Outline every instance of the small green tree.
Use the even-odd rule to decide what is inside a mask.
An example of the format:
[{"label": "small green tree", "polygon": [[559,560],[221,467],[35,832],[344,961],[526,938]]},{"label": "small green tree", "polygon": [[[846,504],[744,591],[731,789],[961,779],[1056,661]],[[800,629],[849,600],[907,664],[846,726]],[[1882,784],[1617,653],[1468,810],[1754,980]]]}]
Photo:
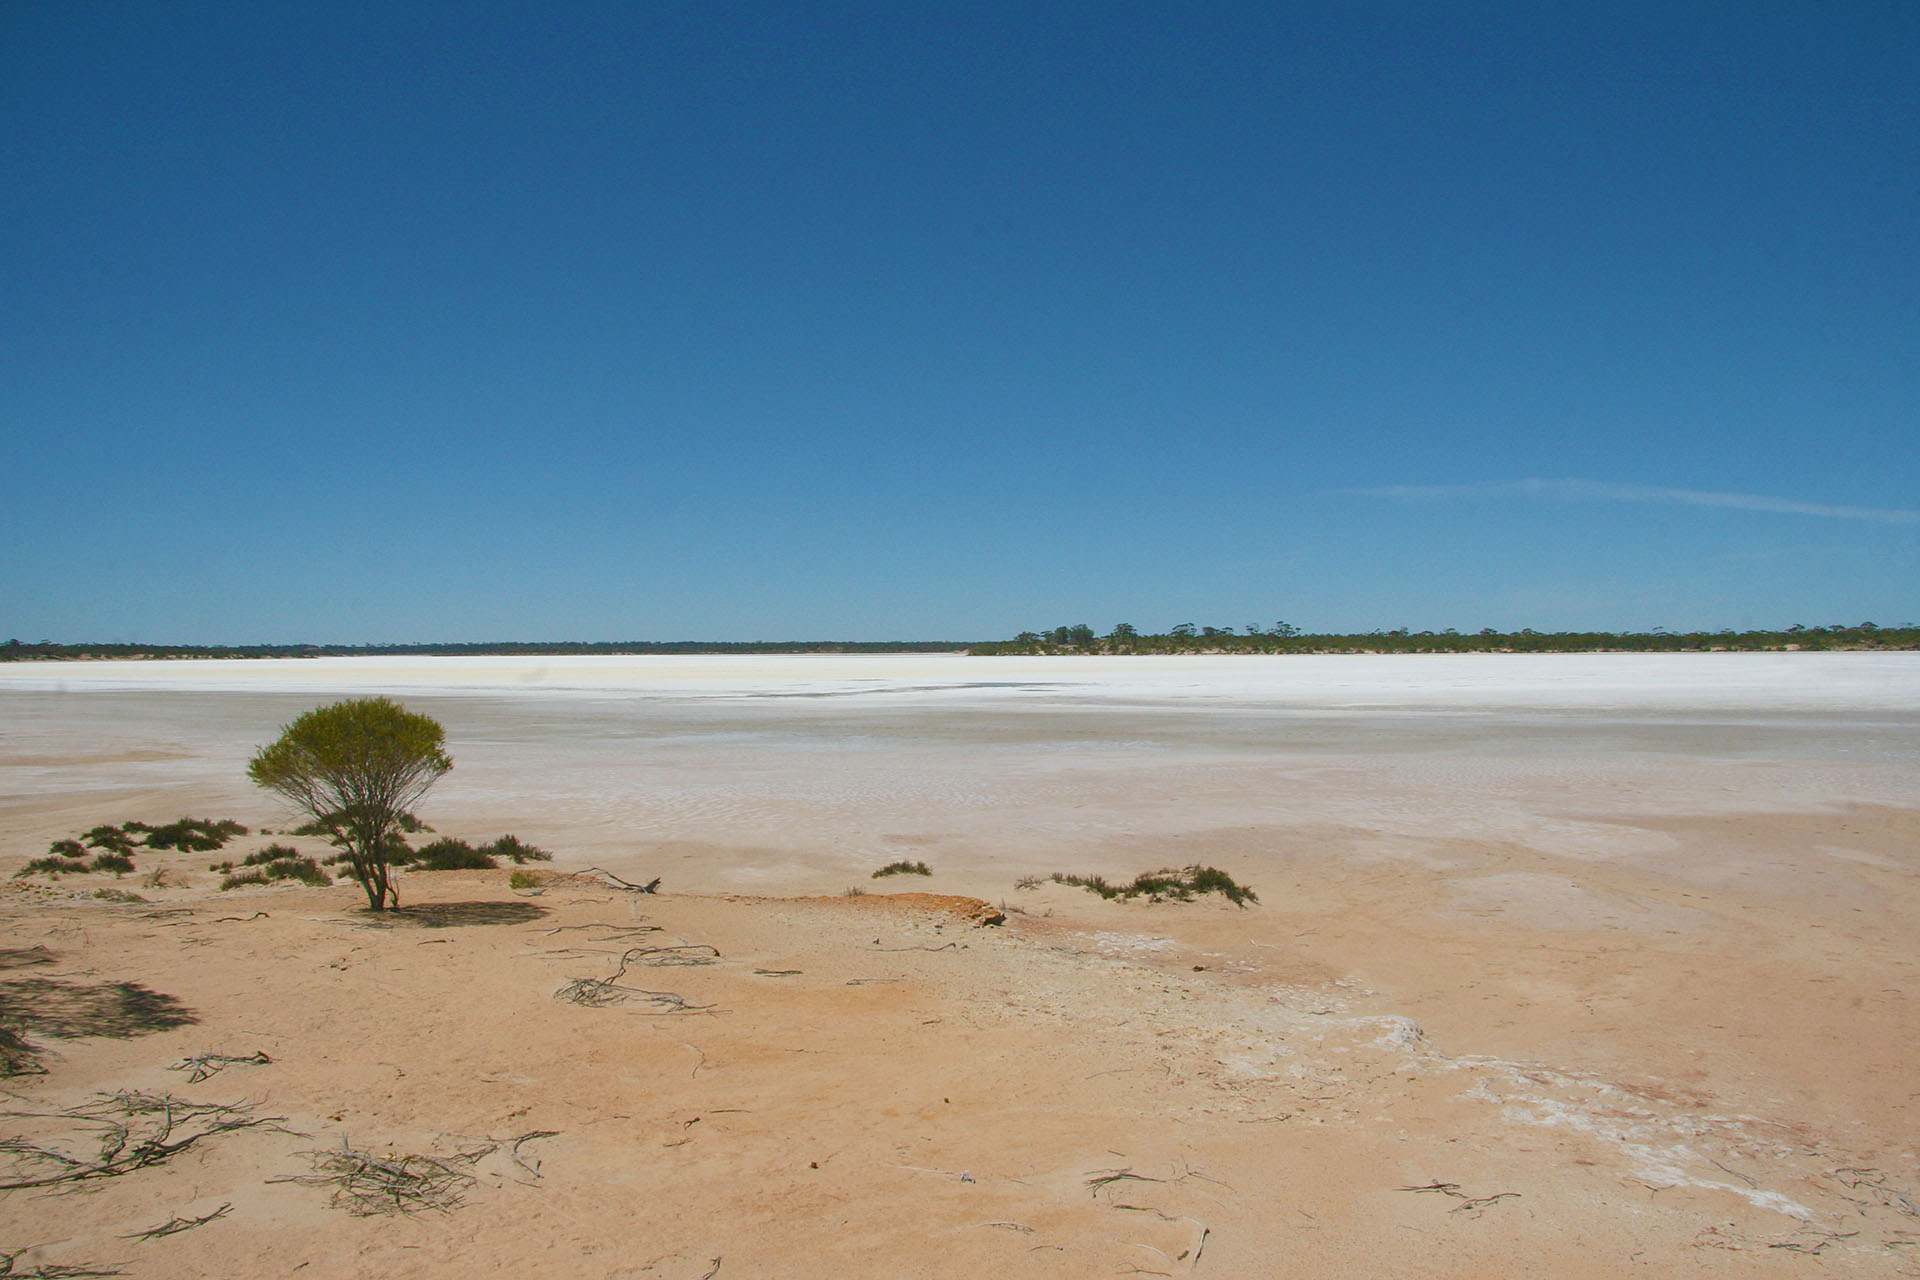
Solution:
[{"label": "small green tree", "polygon": [[307,712],[288,725],[278,740],[260,751],[248,764],[249,777],[310,816],[341,847],[351,874],[366,892],[372,911],[398,905],[397,891],[392,884],[390,852],[420,799],[453,765],[443,749],[444,730],[433,718],[408,712],[386,697],[347,700]]}]

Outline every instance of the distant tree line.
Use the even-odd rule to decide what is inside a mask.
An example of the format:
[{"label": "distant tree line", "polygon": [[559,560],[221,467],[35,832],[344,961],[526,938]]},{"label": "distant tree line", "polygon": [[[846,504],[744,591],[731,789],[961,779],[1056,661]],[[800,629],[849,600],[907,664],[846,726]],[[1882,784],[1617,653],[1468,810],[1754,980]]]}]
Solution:
[{"label": "distant tree line", "polygon": [[1269,626],[1254,623],[1240,629],[1183,623],[1162,634],[1146,634],[1123,622],[1102,636],[1085,624],[1023,632],[1011,640],[970,646],[969,652],[982,655],[1260,653],[1637,652],[1847,650],[1920,650],[1920,626],[1882,627],[1870,621],[1855,625],[1793,626],[1777,630],[1671,632],[1659,627],[1647,632],[1540,632],[1529,628],[1507,633],[1489,627],[1474,633],[1395,630],[1351,634],[1306,632],[1284,621]]},{"label": "distant tree line", "polygon": [[797,641],[771,642],[681,641],[663,642],[502,642],[389,644],[177,645],[126,643],[30,643],[13,638],[0,645],[0,661],[111,659],[301,658],[337,656],[511,656],[714,654],[884,653],[961,652],[974,647],[965,641]]}]

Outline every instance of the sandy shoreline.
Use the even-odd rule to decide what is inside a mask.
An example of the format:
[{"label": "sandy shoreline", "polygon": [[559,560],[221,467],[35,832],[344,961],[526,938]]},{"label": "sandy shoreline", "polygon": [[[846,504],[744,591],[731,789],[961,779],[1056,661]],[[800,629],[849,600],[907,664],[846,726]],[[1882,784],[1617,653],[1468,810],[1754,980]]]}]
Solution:
[{"label": "sandy shoreline", "polygon": [[[6,1080],[13,1131],[71,1154],[99,1128],[54,1118],[117,1090],[158,1091],[285,1120],[210,1136],[164,1162],[68,1190],[0,1193],[0,1246],[17,1264],[119,1266],[129,1275],[453,1276],[500,1268],[553,1276],[1112,1275],[1913,1275],[1920,1264],[1920,1083],[1920,838],[1907,711],[1596,721],[1327,718],[1312,732],[1241,704],[1224,715],[1064,707],[1020,718],[936,709],[653,713],[636,739],[622,709],[444,697],[457,771],[426,808],[441,830],[473,838],[511,829],[559,852],[559,873],[598,864],[666,888],[646,897],[565,879],[522,898],[498,871],[404,875],[407,922],[368,921],[351,887],[215,890],[206,854],[142,854],[174,887],[97,877],[3,882],[0,987],[49,1071]],[[279,827],[279,814],[228,775],[293,693],[105,694],[113,703],[12,692],[0,754],[0,876],[96,822],[200,813]],[[462,1207],[384,1219],[332,1208],[307,1155],[347,1143],[368,1154],[454,1157]],[[1189,861],[1217,864],[1260,890],[1260,905],[1112,903],[1019,876],[1086,868],[1116,875]],[[553,998],[572,978],[608,977],[635,946],[713,963],[630,967],[621,982],[684,999],[583,1007]],[[1005,904],[1006,923],[984,928],[905,888]],[[168,1067],[196,1054],[257,1054],[195,1084]],[[890,857],[926,858],[936,874],[906,885],[864,874]],[[125,1237],[226,1206],[217,1218],[152,1240]],[[119,903],[87,895],[105,883],[151,900]]]}]

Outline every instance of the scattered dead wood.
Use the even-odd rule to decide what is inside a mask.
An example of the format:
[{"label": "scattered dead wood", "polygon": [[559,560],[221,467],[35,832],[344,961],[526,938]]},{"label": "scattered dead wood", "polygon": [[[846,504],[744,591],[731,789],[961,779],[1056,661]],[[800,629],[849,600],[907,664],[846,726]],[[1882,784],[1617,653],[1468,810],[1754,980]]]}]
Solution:
[{"label": "scattered dead wood", "polygon": [[1888,1173],[1878,1169],[1852,1166],[1834,1169],[1832,1177],[1848,1189],[1863,1192],[1866,1198],[1842,1197],[1860,1206],[1877,1205],[1911,1217],[1920,1218],[1920,1209],[1912,1198],[1895,1187],[1888,1185]]},{"label": "scattered dead wood", "polygon": [[[0,1157],[9,1165],[0,1175],[0,1190],[44,1188],[118,1176],[164,1162],[205,1139],[245,1129],[264,1128],[281,1133],[284,1117],[256,1117],[248,1104],[193,1103],[168,1094],[124,1091],[98,1094],[94,1102],[56,1112],[4,1112],[7,1118],[45,1121],[70,1132],[62,1146],[43,1145],[19,1134],[0,1138]],[[73,1128],[97,1130],[97,1148],[92,1154],[77,1154]]]},{"label": "scattered dead wood", "polygon": [[544,935],[551,935],[569,931],[602,930],[611,931],[605,936],[595,941],[611,941],[628,937],[638,936],[646,933],[663,931],[661,926],[649,925],[618,925],[600,922],[593,922],[585,924],[555,927],[541,931]]},{"label": "scattered dead wood", "polygon": [[1464,1212],[1477,1213],[1506,1198],[1519,1198],[1522,1193],[1504,1192],[1481,1197],[1467,1195],[1458,1184],[1435,1182],[1429,1184],[1396,1188],[1400,1191],[1414,1193],[1437,1193],[1462,1201],[1449,1212]]},{"label": "scattered dead wood", "polygon": [[656,894],[662,881],[659,876],[644,885],[634,884],[602,868],[594,867],[571,874],[568,879],[589,879],[596,876],[605,878],[594,883],[623,891],[642,894]]},{"label": "scattered dead wood", "polygon": [[1120,1182],[1131,1181],[1153,1183],[1165,1183],[1166,1179],[1137,1174],[1128,1169],[1097,1171],[1087,1178],[1086,1184],[1096,1197],[1100,1191]]},{"label": "scattered dead wood", "polygon": [[655,991],[620,985],[612,981],[592,978],[574,978],[553,994],[555,999],[592,1008],[608,1007],[635,1001],[643,1001],[655,1005],[658,1013],[687,1013],[708,1011],[712,1006],[691,1004],[677,993]]},{"label": "scattered dead wood", "polygon": [[758,976],[778,977],[799,976],[804,972],[796,969],[769,969],[757,968],[751,971]]},{"label": "scattered dead wood", "polygon": [[940,946],[924,946],[916,945],[900,947],[885,947],[875,946],[872,950],[884,952],[902,952],[913,951],[934,952],[961,949],[959,944],[955,942],[949,942]]},{"label": "scattered dead wood", "polygon": [[[330,1206],[343,1209],[353,1216],[381,1216],[429,1211],[450,1212],[464,1203],[464,1193],[477,1180],[458,1166],[475,1160],[460,1155],[444,1158],[413,1154],[378,1157],[353,1150],[343,1142],[341,1148],[303,1153],[315,1169],[315,1173],[273,1179],[269,1182],[333,1187]],[[496,1148],[489,1146],[481,1154],[489,1154]]]},{"label": "scattered dead wood", "polygon": [[54,963],[56,958],[54,953],[42,943],[29,948],[0,948],[0,969],[10,969]]},{"label": "scattered dead wood", "polygon": [[206,1215],[194,1218],[173,1217],[167,1222],[146,1230],[121,1237],[123,1239],[144,1241],[183,1232],[222,1218],[231,1212],[233,1205],[228,1201]]},{"label": "scattered dead wood", "polygon": [[520,1152],[521,1145],[527,1142],[548,1137],[558,1136],[558,1131],[531,1131],[510,1140],[503,1144],[507,1147],[509,1156],[514,1163],[536,1178],[541,1176],[539,1169],[540,1163],[536,1158],[530,1165]]},{"label": "scattered dead wood", "polygon": [[632,964],[647,967],[685,967],[715,964],[721,956],[717,949],[705,944],[680,944],[669,946],[646,946],[631,948],[622,954],[618,970],[610,980],[618,980]]},{"label": "scattered dead wood", "polygon": [[166,1069],[177,1071],[191,1071],[187,1083],[198,1083],[233,1065],[269,1065],[273,1060],[263,1051],[256,1051],[253,1055],[240,1056],[221,1054],[204,1054],[187,1057]]},{"label": "scattered dead wood", "polygon": [[28,1271],[18,1271],[14,1269],[17,1255],[0,1253],[0,1280],[78,1280],[83,1277],[109,1277],[125,1274],[121,1269],[55,1264],[43,1264]]},{"label": "scattered dead wood", "polygon": [[1815,1241],[1796,1240],[1768,1243],[1767,1248],[1815,1256],[1819,1256],[1827,1248],[1839,1242],[1857,1237],[1862,1233],[1856,1231],[1845,1233],[1825,1233]]}]

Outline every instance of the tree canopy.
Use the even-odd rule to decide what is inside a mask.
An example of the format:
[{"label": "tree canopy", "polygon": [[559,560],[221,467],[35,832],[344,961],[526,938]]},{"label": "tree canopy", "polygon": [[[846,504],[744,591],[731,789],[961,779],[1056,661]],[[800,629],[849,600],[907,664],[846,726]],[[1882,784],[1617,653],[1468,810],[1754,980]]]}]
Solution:
[{"label": "tree canopy", "polygon": [[1649,632],[1541,632],[1528,628],[1507,632],[1486,628],[1468,635],[1457,631],[1376,630],[1362,634],[1307,632],[1282,620],[1266,627],[1254,622],[1237,634],[1234,628],[1179,623],[1163,634],[1147,634],[1123,621],[1102,637],[1083,624],[1021,633],[1012,640],[971,646],[976,655],[1047,654],[1572,652],[1610,651],[1663,652],[1726,650],[1779,651],[1832,649],[1877,650],[1920,648],[1920,626],[1883,627],[1871,622],[1815,627],[1796,625],[1777,630],[1671,632],[1659,627]]},{"label": "tree canopy", "polygon": [[391,852],[403,827],[413,821],[411,810],[453,765],[443,748],[445,730],[430,717],[409,712],[388,698],[378,697],[340,701],[304,714],[287,726],[279,739],[256,754],[248,765],[249,778],[307,814],[341,846],[352,875],[367,893],[370,908],[377,911],[398,905],[398,894],[391,881]]}]

